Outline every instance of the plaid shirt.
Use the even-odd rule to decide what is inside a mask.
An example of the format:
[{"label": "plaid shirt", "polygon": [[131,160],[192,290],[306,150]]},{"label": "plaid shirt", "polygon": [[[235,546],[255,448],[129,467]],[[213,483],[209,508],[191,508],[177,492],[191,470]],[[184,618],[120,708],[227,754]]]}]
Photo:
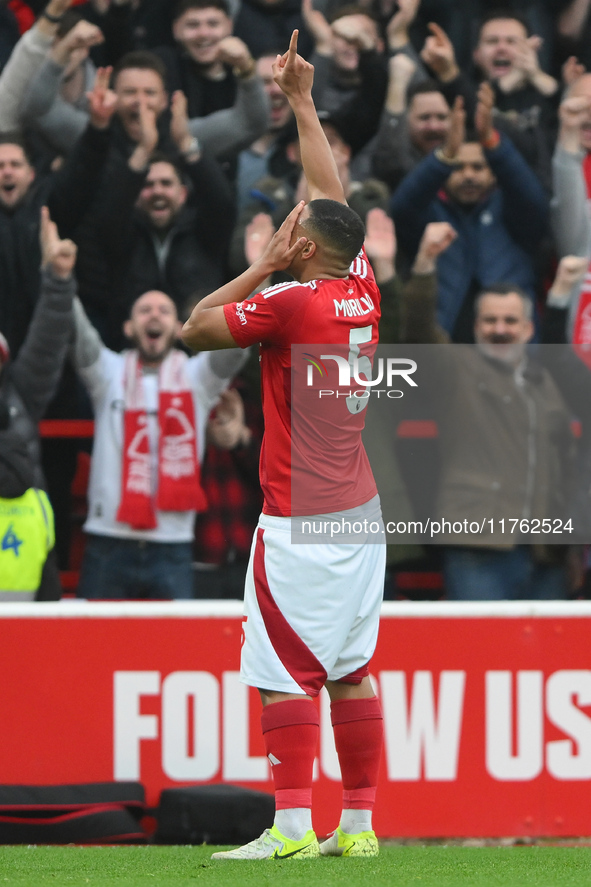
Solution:
[{"label": "plaid shirt", "polygon": [[201,471],[201,480],[208,502],[208,510],[197,517],[195,532],[194,557],[199,562],[220,565],[248,559],[253,535],[262,507],[263,500],[259,482],[259,460],[263,429],[263,419],[259,396],[253,397],[239,378],[235,385],[242,397],[245,409],[245,423],[252,432],[252,438],[248,446],[240,446],[232,450],[222,450],[208,443]]}]

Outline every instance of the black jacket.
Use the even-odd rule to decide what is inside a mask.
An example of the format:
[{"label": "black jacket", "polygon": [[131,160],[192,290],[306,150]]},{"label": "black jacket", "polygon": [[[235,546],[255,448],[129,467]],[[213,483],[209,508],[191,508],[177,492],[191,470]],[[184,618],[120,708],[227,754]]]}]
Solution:
[{"label": "black jacket", "polygon": [[37,425],[57,387],[73,330],[72,303],[75,287],[73,279],[65,281],[55,278],[47,272],[42,275],[41,292],[24,342],[17,357],[4,368],[0,380],[0,410],[3,415],[0,432],[0,498],[14,498],[21,495],[32,486],[45,487],[41,466],[39,439]]},{"label": "black jacket", "polygon": [[12,213],[0,208],[0,329],[8,341],[12,355],[16,355],[24,340],[37,301],[40,284],[39,270],[41,261],[39,241],[39,224],[41,207],[47,205],[62,237],[71,237],[91,202],[97,189],[108,147],[108,134],[89,125],[61,170],[48,176],[41,177],[34,181],[24,199]]},{"label": "black jacket", "polygon": [[167,73],[166,84],[167,90],[171,96],[176,90],[181,90],[187,98],[189,118],[202,117],[219,110],[231,107],[235,104],[237,86],[235,78],[230,67],[226,65],[226,77],[220,80],[213,80],[203,76],[200,68],[188,54],[179,46],[172,47],[162,46],[155,51],[165,64]]},{"label": "black jacket", "polygon": [[191,190],[187,203],[180,211],[166,238],[165,258],[159,260],[156,238],[147,216],[134,207],[146,176],[130,169],[125,155],[115,147],[111,156],[100,194],[84,226],[78,270],[81,298],[90,317],[108,346],[119,350],[123,345],[121,327],[135,298],[148,290],[158,289],[169,294],[177,306],[181,319],[188,316],[191,301],[195,294],[202,296],[221,285],[225,279],[225,262],[228,244],[234,221],[234,205],[230,185],[216,161],[204,155],[197,163],[185,164],[184,170]]}]

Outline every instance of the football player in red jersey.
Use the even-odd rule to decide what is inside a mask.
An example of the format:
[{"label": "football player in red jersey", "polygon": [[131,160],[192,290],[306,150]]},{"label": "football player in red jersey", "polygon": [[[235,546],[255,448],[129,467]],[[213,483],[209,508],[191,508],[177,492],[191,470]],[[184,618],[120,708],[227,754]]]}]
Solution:
[{"label": "football player in red jersey", "polygon": [[[324,363],[339,367],[339,378],[323,378],[322,389],[338,391],[343,363],[355,368],[355,388],[359,389],[359,370],[365,374],[378,339],[380,293],[363,249],[364,228],[359,216],[348,207],[332,154],[312,101],[313,66],[297,54],[297,30],[286,53],[274,65],[274,78],[286,95],[297,119],[303,168],[308,182],[310,204],[298,203],[280,227],[262,256],[245,272],[198,303],[183,330],[184,343],[196,349],[241,347],[260,342],[265,434],[261,455],[261,480],[265,501],[253,542],[245,593],[245,637],[241,659],[241,680],[258,688],[263,702],[262,728],[275,786],[276,814],[273,827],[253,842],[235,850],[212,854],[216,859],[309,858],[321,855],[376,856],[379,847],[371,822],[384,734],[381,710],[369,680],[369,661],[375,648],[383,586],[385,548],[379,498],[362,442],[364,391],[343,392],[330,403],[318,399],[315,411],[305,416],[307,433],[294,435],[293,413],[298,409],[291,381],[293,371],[292,346],[325,345]],[[314,699],[325,685],[331,698],[331,716],[343,782],[343,807],[339,827],[320,846],[312,829],[311,796],[313,766],[318,744],[319,718]],[[301,540],[304,526],[342,528],[340,539]],[[288,269],[296,280],[257,291],[274,271]],[[300,536],[294,543],[293,522],[298,520]],[[329,439],[323,453],[320,444],[323,436]],[[351,526],[365,528],[351,536]]]}]

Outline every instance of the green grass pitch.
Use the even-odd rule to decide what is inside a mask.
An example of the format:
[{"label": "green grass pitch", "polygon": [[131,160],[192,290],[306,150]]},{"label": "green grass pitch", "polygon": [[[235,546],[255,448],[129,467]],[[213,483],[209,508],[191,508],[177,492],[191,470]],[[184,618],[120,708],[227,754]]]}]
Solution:
[{"label": "green grass pitch", "polygon": [[211,862],[210,855],[214,847],[129,846],[97,847],[0,846],[0,885],[17,885],[21,887],[87,887],[223,887],[242,885],[249,887],[333,887],[458,887],[571,887],[591,884],[591,846],[521,846],[477,847],[434,845],[403,846],[383,844],[380,856],[371,860],[321,859],[310,861]]}]

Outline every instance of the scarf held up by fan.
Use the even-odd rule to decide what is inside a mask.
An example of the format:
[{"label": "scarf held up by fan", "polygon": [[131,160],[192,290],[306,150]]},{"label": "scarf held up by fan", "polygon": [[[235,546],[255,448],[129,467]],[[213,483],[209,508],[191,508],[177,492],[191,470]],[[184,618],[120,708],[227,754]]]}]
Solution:
[{"label": "scarf held up by fan", "polygon": [[155,491],[153,487],[151,467],[152,457],[141,365],[138,352],[133,350],[126,353],[124,375],[124,432],[122,460],[121,499],[117,515],[117,521],[129,524],[136,530],[154,529],[157,525],[156,510],[173,511],[204,511],[207,504],[200,480],[200,469],[197,454],[197,434],[194,403],[185,372],[187,357],[182,351],[172,350],[161,364],[158,379],[158,475]]}]

